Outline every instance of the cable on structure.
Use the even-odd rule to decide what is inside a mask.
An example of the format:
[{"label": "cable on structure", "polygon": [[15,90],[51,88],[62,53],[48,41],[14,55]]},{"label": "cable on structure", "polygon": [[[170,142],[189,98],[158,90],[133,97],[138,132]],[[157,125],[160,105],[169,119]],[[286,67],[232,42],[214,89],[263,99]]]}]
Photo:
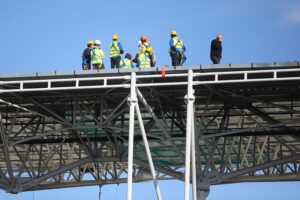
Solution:
[{"label": "cable on structure", "polygon": [[99,200],[101,200],[102,186],[103,185],[99,185]]}]

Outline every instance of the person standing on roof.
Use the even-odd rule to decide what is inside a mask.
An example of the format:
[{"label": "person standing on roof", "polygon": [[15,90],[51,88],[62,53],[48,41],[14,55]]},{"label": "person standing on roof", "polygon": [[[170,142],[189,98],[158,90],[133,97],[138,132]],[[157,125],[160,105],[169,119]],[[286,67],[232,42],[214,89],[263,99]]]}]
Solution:
[{"label": "person standing on roof", "polygon": [[134,68],[134,65],[132,61],[132,57],[131,54],[127,53],[126,54],[124,59],[120,61],[120,68],[124,69],[129,68]]},{"label": "person standing on roof", "polygon": [[216,38],[217,39],[212,40],[211,42],[211,46],[210,57],[214,65],[215,64],[220,64],[220,63],[222,56],[222,44],[223,38],[222,34],[218,34]]},{"label": "person standing on roof", "polygon": [[138,58],[141,52],[141,50],[142,46],[141,48],[142,42],[139,40],[137,43],[138,48],[138,52],[136,54],[135,58],[131,60],[135,63],[139,62],[138,61]]},{"label": "person standing on roof", "polygon": [[125,53],[124,52],[123,48],[120,42],[118,42],[118,37],[117,35],[113,35],[112,38],[113,42],[110,45],[110,53],[111,67],[112,69],[117,68],[119,68],[119,66],[121,58],[121,54]]},{"label": "person standing on roof", "polygon": [[94,70],[103,69],[104,69],[104,64],[103,60],[105,56],[103,51],[100,46],[101,46],[101,42],[100,40],[96,40],[94,43],[95,45],[94,50],[93,48],[90,52],[91,56],[91,60],[93,67]]},{"label": "person standing on roof", "polygon": [[177,37],[177,33],[174,29],[172,32],[171,30],[171,38],[169,42],[170,49],[169,50],[170,55],[172,60],[172,66],[177,66],[181,65],[185,62],[186,58],[184,54],[186,50],[186,49],[182,40],[181,40]]},{"label": "person standing on roof", "polygon": [[90,41],[87,42],[87,47],[84,51],[82,57],[82,69],[85,70],[90,70],[91,68],[91,57],[90,52],[94,47],[94,42],[90,40]]},{"label": "person standing on roof", "polygon": [[154,65],[151,54],[152,52],[152,48],[148,47],[144,50],[146,51],[142,53],[140,53],[137,64],[137,67],[142,68],[146,68],[153,67]]},{"label": "person standing on roof", "polygon": [[156,57],[150,41],[148,41],[146,36],[142,36],[140,37],[141,45],[139,47],[139,53],[144,53],[148,47],[151,48],[152,53],[151,54],[152,60],[155,67],[156,59]]}]

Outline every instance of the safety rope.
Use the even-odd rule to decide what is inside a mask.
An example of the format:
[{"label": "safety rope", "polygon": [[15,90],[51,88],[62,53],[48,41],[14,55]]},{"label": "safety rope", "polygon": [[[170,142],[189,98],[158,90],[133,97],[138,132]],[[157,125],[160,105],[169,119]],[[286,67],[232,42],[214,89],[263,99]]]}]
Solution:
[{"label": "safety rope", "polygon": [[101,200],[102,186],[103,185],[99,185],[99,200]]}]

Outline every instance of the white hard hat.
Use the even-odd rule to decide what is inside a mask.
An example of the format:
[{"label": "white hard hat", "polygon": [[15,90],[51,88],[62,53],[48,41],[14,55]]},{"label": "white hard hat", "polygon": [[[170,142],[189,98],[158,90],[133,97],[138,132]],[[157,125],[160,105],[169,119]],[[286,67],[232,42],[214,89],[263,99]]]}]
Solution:
[{"label": "white hard hat", "polygon": [[142,45],[142,42],[139,40],[137,43],[138,46]]},{"label": "white hard hat", "polygon": [[100,40],[96,40],[94,43],[98,45],[101,45],[101,41]]}]

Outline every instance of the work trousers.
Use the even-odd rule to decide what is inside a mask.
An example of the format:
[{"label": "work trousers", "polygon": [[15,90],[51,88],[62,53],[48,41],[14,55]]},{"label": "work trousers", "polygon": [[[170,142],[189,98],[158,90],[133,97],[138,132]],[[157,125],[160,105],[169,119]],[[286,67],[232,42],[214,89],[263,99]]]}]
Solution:
[{"label": "work trousers", "polygon": [[117,68],[121,67],[120,66],[120,64],[121,56],[115,56],[117,57],[112,57],[110,58],[111,62],[111,67],[112,69]]},{"label": "work trousers", "polygon": [[82,70],[90,70],[91,69],[91,65],[89,64],[85,64],[83,65],[82,66]]},{"label": "work trousers", "polygon": [[182,56],[182,54],[178,53],[173,53],[172,55],[171,53],[172,62],[172,66],[179,66],[181,62]]},{"label": "work trousers", "polygon": [[101,64],[93,64],[93,69],[96,70],[100,69],[104,69],[104,64],[103,63]]},{"label": "work trousers", "polygon": [[220,64],[220,62],[221,58],[216,57],[218,56],[215,56],[211,57],[211,59],[214,65],[215,64]]}]

